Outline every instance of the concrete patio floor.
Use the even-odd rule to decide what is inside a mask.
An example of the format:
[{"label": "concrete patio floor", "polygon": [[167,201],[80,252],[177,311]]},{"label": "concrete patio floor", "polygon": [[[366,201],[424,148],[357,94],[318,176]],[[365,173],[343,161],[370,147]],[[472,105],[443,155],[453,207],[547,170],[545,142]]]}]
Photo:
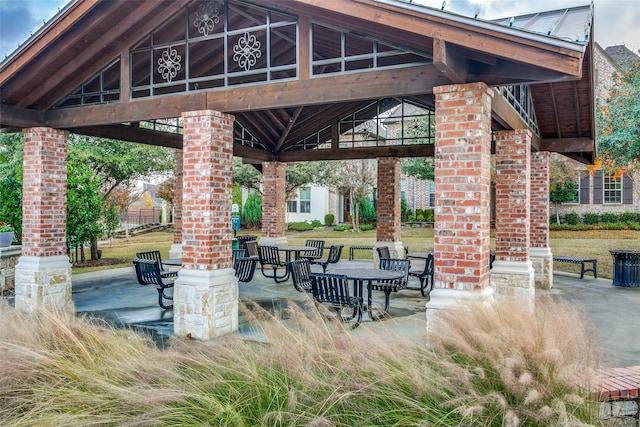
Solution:
[{"label": "concrete patio floor", "polygon": [[[580,280],[577,275],[557,272],[554,276],[554,288],[550,290],[537,290],[537,298],[549,296],[555,299],[564,300],[583,308],[595,328],[596,336],[601,345],[602,367],[620,367],[640,364],[640,329],[637,324],[640,310],[640,288],[613,287],[611,279],[594,279],[590,276]],[[132,267],[73,275],[73,297],[77,313],[98,317],[118,325],[125,325],[151,333],[160,346],[173,332],[173,312],[163,310],[158,306],[156,288],[139,286]],[[413,340],[425,341],[426,326],[425,305],[427,298],[421,297],[418,291],[406,290],[392,294],[390,314],[393,319],[375,322],[365,321],[353,333],[379,333],[384,331],[405,336]],[[258,266],[252,283],[239,283],[240,301],[253,301],[268,309],[282,304],[287,300],[302,302],[307,296],[296,291],[290,281],[280,284],[263,277]],[[238,334],[250,336],[255,332],[249,326],[247,320],[240,316]],[[342,261],[339,267],[362,266],[363,261]],[[381,303],[383,298],[381,293],[375,292],[374,302]]]}]

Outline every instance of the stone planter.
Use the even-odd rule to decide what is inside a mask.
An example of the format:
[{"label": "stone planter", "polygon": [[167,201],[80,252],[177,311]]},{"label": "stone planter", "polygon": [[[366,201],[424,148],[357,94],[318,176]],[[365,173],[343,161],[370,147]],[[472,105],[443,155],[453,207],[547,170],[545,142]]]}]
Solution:
[{"label": "stone planter", "polygon": [[15,232],[12,231],[8,232],[0,232],[0,247],[9,247],[11,244],[14,238],[14,233]]}]

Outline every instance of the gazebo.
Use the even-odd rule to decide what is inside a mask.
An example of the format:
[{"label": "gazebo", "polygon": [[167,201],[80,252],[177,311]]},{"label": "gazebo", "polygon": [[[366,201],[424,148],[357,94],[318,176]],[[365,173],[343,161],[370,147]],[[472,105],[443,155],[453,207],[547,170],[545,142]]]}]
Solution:
[{"label": "gazebo", "polygon": [[[320,160],[376,158],[378,163],[377,245],[401,254],[400,211],[400,161],[403,157],[435,157],[435,288],[426,309],[428,322],[444,310],[460,308],[471,301],[489,302],[501,298],[521,299],[532,308],[535,287],[552,287],[552,257],[549,245],[549,155],[554,151],[584,163],[592,163],[596,154],[593,85],[593,9],[585,6],[493,21],[460,15],[399,0],[173,0],[169,1],[77,0],[70,3],[0,64],[0,125],[3,131],[24,133],[23,251],[16,268],[16,309],[28,312],[39,306],[71,309],[71,267],[65,251],[66,143],[68,132],[175,148],[175,198],[178,202],[172,255],[182,255],[183,264],[174,292],[174,333],[206,340],[238,329],[238,289],[231,261],[231,179],[232,155],[263,170],[263,243],[285,242],[285,163]],[[356,146],[340,142],[340,135],[370,120],[381,120],[385,111],[404,102],[419,106],[435,118],[435,136]],[[495,155],[496,261],[489,272],[491,156]],[[401,116],[407,127],[415,126],[416,116]]]}]

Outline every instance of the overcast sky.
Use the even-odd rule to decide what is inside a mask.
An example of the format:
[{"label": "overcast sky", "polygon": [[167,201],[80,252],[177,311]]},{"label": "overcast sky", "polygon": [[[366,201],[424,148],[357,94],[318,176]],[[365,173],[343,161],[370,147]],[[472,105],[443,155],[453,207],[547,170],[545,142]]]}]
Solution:
[{"label": "overcast sky", "polygon": [[[24,43],[30,35],[43,25],[43,20],[48,20],[61,8],[66,4],[68,0],[0,0],[0,60],[17,48],[19,43]],[[623,44],[636,53],[640,48],[640,0],[594,0],[595,10],[595,39],[602,47]],[[480,11],[479,18],[490,20],[541,11],[553,10],[568,7],[589,4],[588,0],[447,0],[445,10],[472,17],[476,10]],[[413,0],[416,2],[440,9],[442,5],[442,0]]]}]

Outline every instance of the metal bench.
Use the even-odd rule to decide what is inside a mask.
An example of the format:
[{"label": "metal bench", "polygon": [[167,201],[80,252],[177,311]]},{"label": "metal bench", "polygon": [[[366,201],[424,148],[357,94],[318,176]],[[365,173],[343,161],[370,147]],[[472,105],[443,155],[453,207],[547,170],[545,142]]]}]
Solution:
[{"label": "metal bench", "polygon": [[[168,278],[161,275],[160,267],[158,262],[154,260],[136,259],[133,260],[138,281],[142,285],[154,285],[158,293],[158,299],[160,307],[165,310],[172,309],[174,305],[165,305],[163,300],[173,300],[173,296],[170,296],[165,293],[166,290],[174,287],[174,282]],[[176,272],[174,277],[178,277]]]},{"label": "metal bench", "polygon": [[[317,273],[310,273],[311,285],[311,291],[314,299],[317,303],[329,305],[335,309],[338,318],[342,321],[356,320],[351,326],[352,330],[358,327],[362,319],[363,301],[362,297],[350,296],[348,277],[344,275]],[[346,307],[351,311],[347,314],[342,312]]]},{"label": "metal bench", "polygon": [[349,247],[349,259],[350,261],[354,259],[355,251],[371,251],[371,257],[373,254],[372,250],[373,252],[374,247],[372,246],[353,245]]},{"label": "metal bench", "polygon": [[[580,264],[581,268],[580,279],[583,279],[585,273],[592,272],[594,278],[597,278],[597,259],[586,259],[574,257],[553,256],[553,262],[563,262],[567,263]],[[591,263],[592,268],[585,268],[585,263]]]},{"label": "metal bench", "polygon": [[234,260],[235,275],[239,281],[244,283],[251,282],[254,276],[256,265],[258,261],[254,258],[250,257],[239,257]]}]

